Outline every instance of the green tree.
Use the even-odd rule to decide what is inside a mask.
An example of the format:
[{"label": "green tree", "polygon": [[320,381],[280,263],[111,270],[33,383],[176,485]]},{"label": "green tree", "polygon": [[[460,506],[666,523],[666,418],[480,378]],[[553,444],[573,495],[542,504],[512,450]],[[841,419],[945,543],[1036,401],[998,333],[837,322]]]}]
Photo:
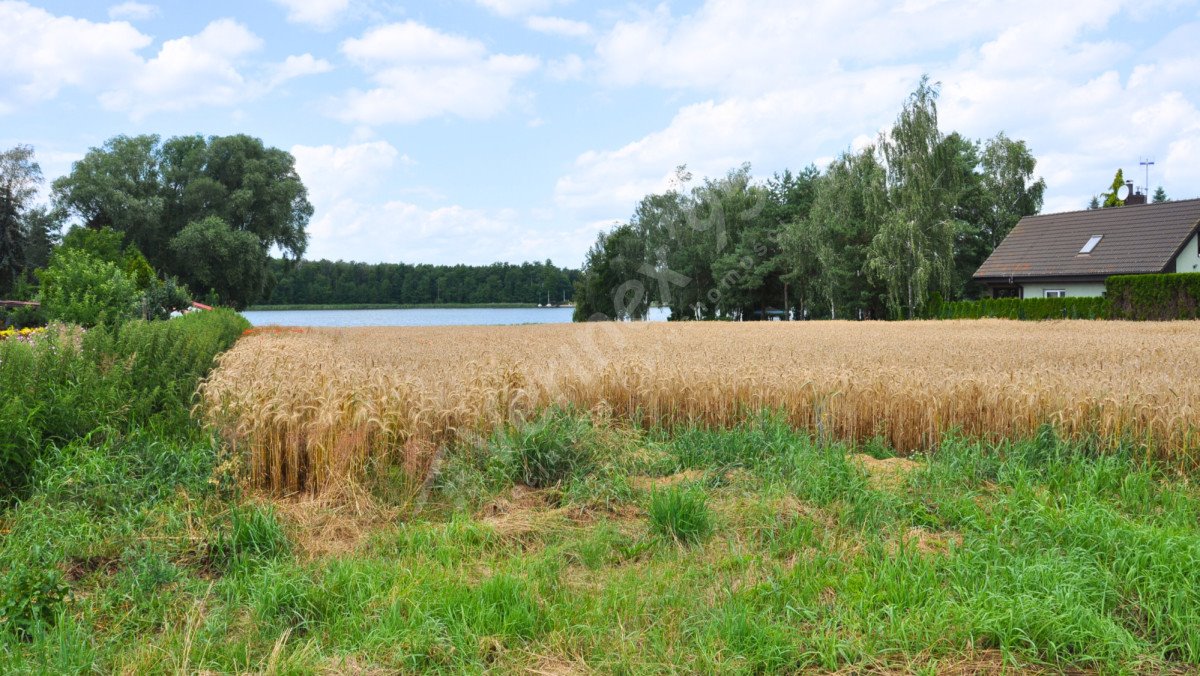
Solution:
[{"label": "green tree", "polygon": [[35,160],[33,148],[27,145],[20,145],[0,153],[0,292],[6,292],[14,288],[27,266],[26,248],[28,237],[26,212],[42,181],[41,168]]},{"label": "green tree", "polygon": [[87,327],[103,324],[115,324],[136,316],[141,295],[134,281],[116,264],[101,260],[80,249],[63,248],[55,253],[48,268],[39,271],[40,284],[39,298],[48,319],[77,324]]},{"label": "green tree", "polygon": [[1123,173],[1123,169],[1119,168],[1115,175],[1109,192],[1102,193],[1103,201],[1102,208],[1111,208],[1124,206],[1124,200],[1120,199],[1119,192],[1126,185]]},{"label": "green tree", "polygon": [[62,219],[60,214],[44,207],[35,207],[28,210],[24,216],[26,240],[25,245],[25,267],[27,272],[46,267],[50,261],[53,250],[59,243],[62,237]]},{"label": "green tree", "polygon": [[956,188],[952,166],[953,158],[939,130],[936,102],[940,85],[930,83],[926,75],[910,96],[890,133],[882,136],[880,144],[886,162],[888,178],[888,199],[892,209],[876,234],[868,253],[868,269],[886,286],[888,303],[893,314],[915,316],[930,294],[936,291],[946,296],[953,278],[955,240],[960,227],[951,214],[952,198]]},{"label": "green tree", "polygon": [[210,216],[187,226],[170,241],[173,253],[180,260],[189,260],[188,272],[189,288],[197,292],[207,291],[215,293],[220,302],[231,304],[236,307],[244,307],[258,298],[265,286],[265,279],[269,270],[269,256],[259,239],[251,232],[233,228],[223,219],[217,216]]},{"label": "green tree", "polygon": [[643,319],[648,311],[650,298],[642,271],[645,261],[644,241],[630,224],[623,224],[608,233],[601,233],[587,254],[581,277],[576,284],[576,305],[573,315],[575,321]]},{"label": "green tree", "polygon": [[1162,186],[1156,188],[1152,198],[1153,203],[1161,203],[1169,201],[1167,194]]},{"label": "green tree", "polygon": [[[243,135],[220,137],[184,136],[162,141],[155,135],[116,138],[91,151],[74,166],[70,174],[54,182],[55,203],[91,229],[110,227],[126,235],[127,242],[137,247],[156,270],[178,277],[195,290],[224,288],[221,298],[240,307],[264,297],[269,290],[269,252],[276,248],[287,260],[297,260],[308,244],[305,229],[313,212],[290,153],[266,146],[258,139]],[[219,241],[225,248],[201,261],[191,245],[203,240]],[[228,275],[213,267],[219,261],[229,266]],[[223,222],[228,232],[209,221],[212,217]]]}]

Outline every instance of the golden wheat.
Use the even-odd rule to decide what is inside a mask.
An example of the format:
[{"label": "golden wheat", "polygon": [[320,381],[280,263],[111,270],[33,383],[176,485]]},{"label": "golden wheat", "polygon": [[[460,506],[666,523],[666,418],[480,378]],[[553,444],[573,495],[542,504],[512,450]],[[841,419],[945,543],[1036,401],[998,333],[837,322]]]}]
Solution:
[{"label": "golden wheat", "polygon": [[1191,463],[1195,453],[1200,380],[1200,323],[1042,322],[983,321],[877,323],[873,322],[624,324],[338,329],[253,335],[240,341],[201,389],[201,410],[231,442],[249,450],[249,474],[254,483],[278,490],[317,490],[359,473],[371,461],[399,461],[417,482],[427,471],[437,448],[533,415],[550,405],[574,406],[641,423],[731,425],[760,409],[780,410],[792,424],[828,438],[860,441],[880,436],[901,452],[930,448],[949,430],[987,439],[1028,436],[1048,422],[1072,439],[1091,438],[1102,444],[1133,440],[1160,457]]}]

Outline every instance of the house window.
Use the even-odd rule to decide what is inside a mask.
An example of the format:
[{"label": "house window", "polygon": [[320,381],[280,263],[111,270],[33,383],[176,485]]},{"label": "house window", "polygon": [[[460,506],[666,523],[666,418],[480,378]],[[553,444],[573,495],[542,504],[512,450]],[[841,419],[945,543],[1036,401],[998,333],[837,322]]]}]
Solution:
[{"label": "house window", "polygon": [[1066,291],[1061,289],[1046,289],[1044,292],[1044,298],[1063,298],[1067,296]]},{"label": "house window", "polygon": [[1080,251],[1080,254],[1090,254],[1100,242],[1103,236],[1101,235],[1095,235],[1090,238]]}]

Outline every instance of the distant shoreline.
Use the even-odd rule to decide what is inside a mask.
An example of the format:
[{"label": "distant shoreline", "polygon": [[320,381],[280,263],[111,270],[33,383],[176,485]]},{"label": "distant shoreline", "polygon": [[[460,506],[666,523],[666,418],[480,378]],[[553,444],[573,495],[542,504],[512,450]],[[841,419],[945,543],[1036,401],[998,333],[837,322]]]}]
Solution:
[{"label": "distant shoreline", "polygon": [[[444,304],[302,304],[280,305],[255,305],[248,307],[245,311],[305,311],[328,310],[380,310],[403,309],[539,309],[538,305],[530,303],[494,303],[466,304],[446,303]],[[561,305],[556,307],[565,308],[574,307],[570,305]]]}]

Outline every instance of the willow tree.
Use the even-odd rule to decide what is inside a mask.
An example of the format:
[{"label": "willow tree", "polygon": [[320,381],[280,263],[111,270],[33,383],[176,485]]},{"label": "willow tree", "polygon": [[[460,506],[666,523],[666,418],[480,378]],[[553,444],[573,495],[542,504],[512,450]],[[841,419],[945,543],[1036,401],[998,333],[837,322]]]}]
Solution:
[{"label": "willow tree", "polygon": [[0,152],[0,292],[13,288],[27,264],[26,248],[28,235],[25,219],[26,211],[35,195],[42,180],[42,172],[34,157],[33,147],[26,145],[19,145],[9,150]]},{"label": "willow tree", "polygon": [[954,159],[938,127],[937,100],[941,84],[932,83],[926,75],[908,99],[890,132],[880,136],[880,147],[886,166],[888,199],[891,209],[869,247],[867,269],[884,284],[889,308],[894,315],[915,316],[932,292],[947,294],[955,277],[954,244],[959,227],[952,214],[955,185]]}]

